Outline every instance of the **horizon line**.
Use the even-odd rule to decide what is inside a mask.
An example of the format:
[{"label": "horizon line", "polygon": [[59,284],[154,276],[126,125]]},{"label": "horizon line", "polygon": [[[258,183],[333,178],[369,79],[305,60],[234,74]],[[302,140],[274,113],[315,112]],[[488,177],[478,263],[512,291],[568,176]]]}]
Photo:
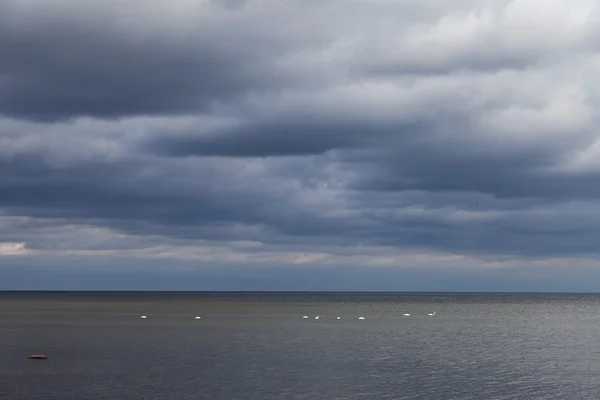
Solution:
[{"label": "horizon line", "polygon": [[93,293],[207,293],[250,294],[254,293],[259,294],[303,294],[307,293],[326,294],[600,294],[600,292],[544,291],[372,291],[350,290],[145,290],[141,289],[125,290],[98,290],[96,289],[84,290],[24,289],[0,289],[0,293]]}]

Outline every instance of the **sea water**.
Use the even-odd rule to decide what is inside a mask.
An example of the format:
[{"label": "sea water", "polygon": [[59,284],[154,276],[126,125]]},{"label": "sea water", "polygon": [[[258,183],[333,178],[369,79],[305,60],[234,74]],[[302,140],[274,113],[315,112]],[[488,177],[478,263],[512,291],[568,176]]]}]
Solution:
[{"label": "sea water", "polygon": [[[534,294],[268,293],[97,292],[0,292],[0,399],[29,399],[120,399],[124,400],[147,399],[278,399],[545,399],[600,399],[600,295]],[[46,354],[47,360],[28,360],[29,354]]]}]

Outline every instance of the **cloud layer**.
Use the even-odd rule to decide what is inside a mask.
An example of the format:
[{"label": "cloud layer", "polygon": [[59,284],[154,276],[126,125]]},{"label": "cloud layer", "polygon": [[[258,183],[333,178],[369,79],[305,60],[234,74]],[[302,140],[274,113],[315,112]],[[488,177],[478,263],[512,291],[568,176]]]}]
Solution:
[{"label": "cloud layer", "polygon": [[[9,0],[0,3],[0,203],[0,276],[10,277],[9,289],[44,264],[48,273],[152,273],[207,272],[208,265],[247,278],[247,282],[270,282],[281,268],[305,279],[298,289],[320,288],[319,268],[346,268],[362,276],[339,287],[360,289],[366,275],[387,284],[383,268],[394,276],[412,275],[436,280],[436,288],[477,290],[480,274],[492,280],[504,277],[502,290],[510,290],[515,267],[534,277],[556,273],[556,283],[571,273],[583,283],[597,259],[600,239],[600,136],[597,132],[600,101],[600,8],[592,1],[549,0],[479,1],[311,1],[177,0],[162,4],[90,0],[86,2]],[[278,288],[277,283],[249,284],[248,288]],[[459,275],[474,285],[456,284]]]}]

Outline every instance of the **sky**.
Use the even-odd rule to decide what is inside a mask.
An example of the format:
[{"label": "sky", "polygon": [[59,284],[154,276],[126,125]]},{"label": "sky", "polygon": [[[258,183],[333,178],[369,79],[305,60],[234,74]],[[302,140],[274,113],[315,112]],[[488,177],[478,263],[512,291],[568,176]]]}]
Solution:
[{"label": "sky", "polygon": [[0,290],[337,290],[360,291],[600,291],[600,5],[588,0],[177,0],[162,2],[105,0],[2,0],[0,8]]}]

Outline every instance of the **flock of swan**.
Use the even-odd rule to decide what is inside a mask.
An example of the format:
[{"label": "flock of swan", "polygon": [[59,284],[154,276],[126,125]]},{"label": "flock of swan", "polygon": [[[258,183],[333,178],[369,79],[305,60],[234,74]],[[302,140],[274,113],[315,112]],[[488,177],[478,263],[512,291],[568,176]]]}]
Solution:
[{"label": "flock of swan", "polygon": [[[436,316],[436,311],[425,314],[428,316]],[[403,313],[402,315],[406,317],[411,316],[411,314],[409,313]],[[139,318],[143,319],[147,319],[147,315],[143,315]],[[306,319],[310,318],[306,314],[301,318]],[[195,316],[194,319],[199,320],[202,318],[199,316]],[[362,320],[366,319],[362,316],[358,317],[358,320]],[[318,315],[314,317],[315,320],[319,320],[320,316]],[[337,316],[336,318],[337,320],[341,320],[341,316]]]},{"label": "flock of swan", "polygon": [[[428,316],[436,316],[436,311],[425,314]],[[409,313],[403,313],[402,315],[406,317],[411,316],[411,314]],[[319,320],[320,318],[320,316],[318,315],[314,317],[315,320]],[[366,319],[362,316],[358,317],[358,320],[362,320]],[[301,318],[306,319],[310,318],[308,317],[310,316],[305,315]],[[337,315],[336,319],[340,321],[341,317]]]}]

